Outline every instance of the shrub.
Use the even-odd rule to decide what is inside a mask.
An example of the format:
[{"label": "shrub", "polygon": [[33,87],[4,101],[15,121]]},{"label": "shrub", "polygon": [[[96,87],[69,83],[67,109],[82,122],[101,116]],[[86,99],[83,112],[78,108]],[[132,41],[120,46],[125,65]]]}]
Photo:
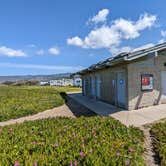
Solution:
[{"label": "shrub", "polygon": [[4,85],[11,85],[15,82],[10,81],[6,81],[1,83]]},{"label": "shrub", "polygon": [[161,164],[161,166],[166,166],[166,122],[164,123],[158,123],[153,125],[151,131],[151,132],[154,137],[154,145],[156,152],[159,156]]},{"label": "shrub", "polygon": [[105,166],[105,165],[116,166],[122,165],[127,166],[134,166],[138,165],[140,166],[144,165],[143,157],[142,156],[143,152],[143,148],[142,146],[144,138],[143,137],[143,133],[139,130],[133,127],[127,128],[119,122],[111,118],[92,117],[90,118],[80,118],[76,119],[68,118],[61,118],[40,120],[32,122],[27,122],[2,128],[0,132],[0,165],[14,165],[14,163],[19,164],[19,166],[31,166],[35,165],[42,166],[51,165],[49,166],[68,165],[72,165]]},{"label": "shrub", "polygon": [[60,91],[57,90],[53,88],[47,87],[28,87],[20,87],[4,86],[0,86],[0,121],[2,121],[7,120],[12,118],[16,118],[37,113],[49,109],[62,105],[64,102],[64,100],[60,94]]}]

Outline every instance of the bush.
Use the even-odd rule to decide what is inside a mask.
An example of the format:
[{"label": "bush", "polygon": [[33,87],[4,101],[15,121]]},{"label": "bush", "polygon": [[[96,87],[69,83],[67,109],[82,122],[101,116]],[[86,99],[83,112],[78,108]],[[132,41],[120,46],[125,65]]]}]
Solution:
[{"label": "bush", "polygon": [[27,86],[25,85],[29,86],[32,86],[40,84],[39,83],[39,81],[35,80],[19,80],[21,81],[17,81],[12,84],[14,86]]},{"label": "bush", "polygon": [[159,157],[160,158],[161,166],[166,166],[166,122],[164,123],[158,123],[152,126],[151,132],[154,137],[154,144],[155,150]]},{"label": "bush", "polygon": [[0,86],[0,121],[8,120],[8,119],[21,117],[24,116],[38,113],[39,112],[59,106],[63,104],[64,104],[64,100],[60,94],[60,91],[57,90],[53,88],[47,87],[46,88],[42,87],[20,87],[4,86]]},{"label": "bush", "polygon": [[4,85],[11,85],[15,82],[10,81],[6,81],[1,83]]},{"label": "bush", "polygon": [[70,165],[77,166],[75,165],[102,166],[108,165],[113,166],[130,166],[128,165],[134,166],[138,165],[140,166],[144,165],[143,156],[142,158],[143,150],[143,133],[139,130],[133,127],[127,128],[119,122],[111,118],[92,117],[90,118],[80,118],[76,119],[68,118],[64,118],[48,119],[31,122],[27,122],[2,128],[0,132],[0,165],[10,165],[19,164],[19,166],[44,166],[48,165],[52,166],[65,165],[65,166]]}]

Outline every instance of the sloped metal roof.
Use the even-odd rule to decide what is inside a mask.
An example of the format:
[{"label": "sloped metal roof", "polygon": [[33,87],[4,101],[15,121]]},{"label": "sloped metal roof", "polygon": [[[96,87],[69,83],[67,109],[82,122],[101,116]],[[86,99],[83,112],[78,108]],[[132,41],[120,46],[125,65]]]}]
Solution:
[{"label": "sloped metal roof", "polygon": [[143,57],[151,53],[157,52],[162,50],[166,49],[166,43],[161,43],[163,44],[159,44],[149,48],[136,51],[130,52],[123,52],[114,57],[111,57],[107,59],[96,64],[91,65],[90,67],[79,72],[77,73],[81,74],[85,74],[85,73],[97,70],[99,70],[108,66],[118,65],[119,63],[127,61],[132,61],[139,58]]}]

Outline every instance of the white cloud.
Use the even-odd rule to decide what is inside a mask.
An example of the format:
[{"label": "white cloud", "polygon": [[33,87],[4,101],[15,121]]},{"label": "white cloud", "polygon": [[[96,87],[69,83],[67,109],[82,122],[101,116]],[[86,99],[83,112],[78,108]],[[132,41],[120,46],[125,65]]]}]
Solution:
[{"label": "white cloud", "polygon": [[153,26],[156,20],[156,16],[155,15],[151,15],[146,13],[145,14],[140,16],[138,20],[139,21],[134,22],[134,21],[127,20],[122,18],[115,20],[111,28],[115,30],[116,31],[118,31],[122,39],[134,39],[140,36],[140,31],[144,30]]},{"label": "white cloud", "polygon": [[154,46],[156,44],[151,43],[147,43],[149,44],[146,44],[137,48],[133,49],[133,51],[137,51],[149,48]]},{"label": "white cloud", "polygon": [[111,52],[113,56],[115,56],[121,53],[127,52],[131,52],[132,50],[132,48],[128,46],[124,46],[126,47],[111,47],[109,51]]},{"label": "white cloud", "polygon": [[26,55],[26,53],[21,50],[17,50],[4,46],[0,46],[0,55],[10,57],[25,57]]},{"label": "white cloud", "polygon": [[101,22],[105,22],[107,19],[108,13],[109,15],[109,10],[107,9],[103,9],[99,11],[98,14],[93,17],[89,20],[89,22],[93,22],[97,24],[97,23]]},{"label": "white cloud", "polygon": [[161,44],[165,42],[165,39],[163,38],[159,40],[158,43]]},{"label": "white cloud", "polygon": [[71,38],[67,40],[67,43],[70,45],[79,46],[83,48],[91,48],[95,49],[100,48],[108,48],[112,46],[112,45],[119,44],[120,40],[119,42],[120,36],[119,38],[119,33],[116,32],[111,28],[107,26],[103,26],[101,27],[93,30],[86,36],[84,40],[78,37]]},{"label": "white cloud", "polygon": [[80,46],[80,48],[83,44],[83,41],[77,36],[72,38],[67,39],[67,43],[70,45]]},{"label": "white cloud", "polygon": [[45,51],[42,49],[38,50],[36,52],[37,55],[44,55]]},{"label": "white cloud", "polygon": [[[114,52],[116,52],[116,47],[118,50],[118,48],[120,44],[123,40],[129,40],[137,38],[140,36],[141,31],[145,30],[145,29],[153,27],[157,18],[155,15],[153,15],[145,13],[144,15],[141,15],[137,21],[133,21],[122,18],[114,20],[111,25],[103,25],[90,31],[89,34],[82,39],[80,37],[76,36],[77,37],[68,38],[67,41],[68,45],[72,45],[84,48],[89,48],[93,49],[106,48]],[[124,50],[129,50],[129,47],[125,48],[122,49]]]},{"label": "white cloud", "polygon": [[142,15],[141,15],[139,19],[136,23],[136,25],[135,25],[137,30],[143,30],[147,28],[149,28],[153,26],[157,18],[156,15],[153,15],[146,13]]},{"label": "white cloud", "polygon": [[154,46],[156,44],[151,43],[147,43],[149,44],[146,44],[136,48],[128,47],[130,46],[118,47],[112,47],[111,46],[110,51],[113,55],[114,56],[118,55],[118,54],[126,52],[127,53],[128,52],[132,52],[141,50],[149,48]]},{"label": "white cloud", "polygon": [[13,68],[19,68],[32,69],[47,70],[54,70],[60,72],[58,71],[63,72],[73,72],[78,71],[83,69],[83,67],[81,66],[62,66],[50,65],[46,65],[30,64],[24,64],[8,63],[0,63],[0,67]]},{"label": "white cloud", "polygon": [[56,47],[51,47],[50,49],[49,47],[48,53],[53,55],[57,55],[60,54],[60,50]]},{"label": "white cloud", "polygon": [[164,39],[166,36],[166,31],[162,30],[161,31],[161,35]]}]

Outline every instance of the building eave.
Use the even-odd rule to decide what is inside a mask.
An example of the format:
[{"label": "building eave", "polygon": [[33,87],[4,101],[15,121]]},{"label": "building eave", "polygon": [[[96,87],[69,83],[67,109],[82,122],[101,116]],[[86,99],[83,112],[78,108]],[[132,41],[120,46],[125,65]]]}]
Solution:
[{"label": "building eave", "polygon": [[78,73],[78,74],[83,75],[90,72],[94,72],[95,71],[104,69],[104,68],[117,65],[123,62],[133,61],[137,59],[141,58],[150,54],[154,53],[155,56],[159,54],[157,53],[162,50],[166,49],[166,43],[162,43],[164,44],[160,44],[146,49],[144,49],[137,51],[126,53],[122,53],[113,58],[110,58],[102,62],[100,62],[94,65],[90,66],[90,67],[79,72]]}]

